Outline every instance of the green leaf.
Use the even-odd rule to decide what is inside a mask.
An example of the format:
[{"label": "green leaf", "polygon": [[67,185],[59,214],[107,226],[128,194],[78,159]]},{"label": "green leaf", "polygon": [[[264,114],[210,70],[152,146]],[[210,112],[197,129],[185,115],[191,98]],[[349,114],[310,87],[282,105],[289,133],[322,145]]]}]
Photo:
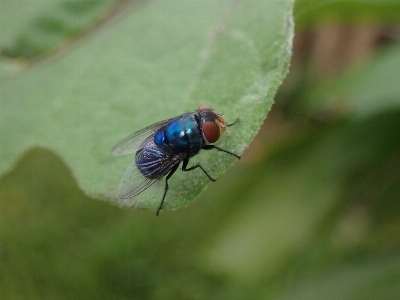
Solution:
[{"label": "green leaf", "polygon": [[[1,42],[2,54],[9,57],[22,57],[30,59],[54,49],[73,37],[77,36],[100,21],[114,5],[114,1],[100,0],[90,1],[68,0],[70,1],[61,0],[49,2],[45,0],[25,1],[16,0],[18,1],[2,1],[2,6],[1,21],[2,27],[1,31],[2,35]],[[20,9],[22,4],[25,9]]]},{"label": "green leaf", "polygon": [[307,28],[314,27],[318,24],[333,23],[359,24],[365,22],[378,22],[383,24],[396,26],[400,20],[400,2],[391,0],[297,0],[295,6],[294,13],[296,21],[296,29],[301,30]]},{"label": "green leaf", "polygon": [[[1,136],[1,172],[9,170],[20,153],[31,147],[39,146],[51,149],[62,157],[73,173],[83,191],[92,197],[113,200],[120,178],[132,160],[133,156],[117,158],[110,156],[110,149],[121,139],[135,131],[155,122],[193,110],[200,104],[206,104],[223,114],[228,123],[240,116],[240,123],[228,129],[218,146],[239,154],[246,148],[257,132],[271,107],[276,90],[288,71],[293,34],[292,1],[247,1],[243,2],[231,1],[201,2],[192,1],[152,2],[139,8],[133,6],[118,19],[108,24],[89,36],[70,52],[26,70],[16,79],[10,78],[2,80],[1,115],[2,125]],[[170,189],[164,207],[173,208],[182,206],[193,200],[209,183],[206,177],[196,171],[187,173],[177,172],[170,182]],[[222,173],[235,160],[226,154],[207,152],[193,159],[193,163],[200,162],[215,177]],[[136,207],[154,209],[158,207],[164,187],[161,181],[156,188],[148,190],[130,204]]]}]

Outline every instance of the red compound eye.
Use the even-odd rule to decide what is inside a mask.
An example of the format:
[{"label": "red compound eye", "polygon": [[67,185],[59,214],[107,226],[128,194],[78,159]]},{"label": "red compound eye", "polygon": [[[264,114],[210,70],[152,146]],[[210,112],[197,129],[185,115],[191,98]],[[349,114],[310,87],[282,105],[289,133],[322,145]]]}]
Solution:
[{"label": "red compound eye", "polygon": [[220,137],[220,129],[219,125],[215,122],[214,122],[208,121],[210,122],[206,122],[202,123],[202,126],[204,137],[207,143],[215,143]]}]

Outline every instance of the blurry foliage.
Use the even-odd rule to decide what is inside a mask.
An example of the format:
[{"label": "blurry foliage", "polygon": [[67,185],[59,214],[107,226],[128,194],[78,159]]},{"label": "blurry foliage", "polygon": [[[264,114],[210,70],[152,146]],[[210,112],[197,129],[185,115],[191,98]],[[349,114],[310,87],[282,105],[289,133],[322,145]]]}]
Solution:
[{"label": "blurry foliage", "polygon": [[[3,19],[1,23],[3,27],[3,34],[13,32],[15,38],[2,41],[2,55],[12,58],[22,58],[30,59],[50,51],[54,50],[70,39],[75,38],[82,34],[89,29],[100,23],[103,18],[110,13],[116,1],[97,0],[87,1],[74,0],[66,1],[59,0],[50,2],[46,1],[17,1],[3,0],[1,4],[3,9],[10,11],[17,10],[23,5],[25,13],[29,13],[26,18],[19,18],[15,20],[15,14],[2,15]],[[20,26],[23,28],[16,32],[13,31]]]},{"label": "blurry foliage", "polygon": [[385,25],[397,25],[400,21],[400,2],[396,0],[323,0],[297,0],[295,4],[295,9],[294,13],[296,18],[296,28],[302,30],[308,28],[313,28],[327,23],[338,22],[349,24],[356,24],[365,23],[384,26]]},{"label": "blurry foliage", "polygon": [[306,93],[302,97],[295,105],[300,110],[311,112],[317,114],[320,112],[335,112],[346,115],[359,119],[369,117],[382,112],[387,112],[400,109],[400,89],[398,85],[398,70],[400,70],[400,43],[395,43],[383,47],[362,63],[348,68],[339,74],[325,82],[317,81],[312,82]]},{"label": "blurry foliage", "polygon": [[[400,288],[400,91],[398,85],[398,67],[400,63],[398,39],[381,40],[383,29],[373,31],[375,43],[362,51],[364,56],[328,72],[316,64],[313,48],[318,41],[315,37],[320,29],[307,25],[315,32],[297,33],[296,40],[307,44],[295,49],[292,70],[277,96],[277,102],[257,137],[240,162],[223,175],[187,208],[164,212],[158,219],[150,212],[123,210],[84,196],[61,159],[45,149],[35,148],[25,153],[13,170],[0,179],[1,299],[32,298],[51,299],[90,298],[113,299],[368,299],[398,299]],[[297,9],[319,9],[322,16],[330,13],[345,21],[354,13],[349,3],[356,3],[357,13],[368,11],[361,20],[387,25],[385,16],[392,20],[400,13],[396,1],[319,1],[299,1]],[[317,24],[315,14],[303,13],[301,23]],[[340,47],[351,49],[351,41]],[[336,61],[337,57],[326,56],[326,60]],[[342,33],[347,28],[340,24]]]}]

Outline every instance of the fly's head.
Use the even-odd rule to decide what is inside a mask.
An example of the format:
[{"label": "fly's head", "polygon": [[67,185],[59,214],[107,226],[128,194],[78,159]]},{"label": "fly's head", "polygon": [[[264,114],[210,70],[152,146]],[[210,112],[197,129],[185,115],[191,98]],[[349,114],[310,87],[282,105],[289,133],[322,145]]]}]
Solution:
[{"label": "fly's head", "polygon": [[215,112],[210,106],[202,105],[197,108],[196,112],[199,117],[204,140],[208,144],[212,144],[218,141],[225,131],[227,126],[223,117]]}]

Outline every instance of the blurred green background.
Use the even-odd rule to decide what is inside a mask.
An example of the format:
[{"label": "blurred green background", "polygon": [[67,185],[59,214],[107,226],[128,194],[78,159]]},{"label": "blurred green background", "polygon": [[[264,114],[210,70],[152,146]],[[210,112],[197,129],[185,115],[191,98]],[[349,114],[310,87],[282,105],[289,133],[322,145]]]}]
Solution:
[{"label": "blurred green background", "polygon": [[[0,179],[1,299],[318,299],[398,299],[400,294],[400,55],[400,1],[297,1],[294,12],[297,31],[295,37],[291,70],[276,97],[276,102],[259,134],[238,162],[187,207],[173,211],[163,211],[159,218],[152,212],[121,209],[83,195],[61,158],[44,148],[34,148],[25,153],[13,169]],[[56,37],[46,45],[31,47],[19,43],[2,45],[2,66],[15,59],[28,62],[44,59],[65,36],[81,37],[85,33],[71,30],[60,39]],[[101,22],[107,10],[112,17],[125,2],[99,1],[98,11],[91,9],[85,20]],[[86,8],[83,4],[69,11],[82,15]],[[88,28],[83,20],[79,27]],[[11,4],[1,1],[1,6]]]}]

